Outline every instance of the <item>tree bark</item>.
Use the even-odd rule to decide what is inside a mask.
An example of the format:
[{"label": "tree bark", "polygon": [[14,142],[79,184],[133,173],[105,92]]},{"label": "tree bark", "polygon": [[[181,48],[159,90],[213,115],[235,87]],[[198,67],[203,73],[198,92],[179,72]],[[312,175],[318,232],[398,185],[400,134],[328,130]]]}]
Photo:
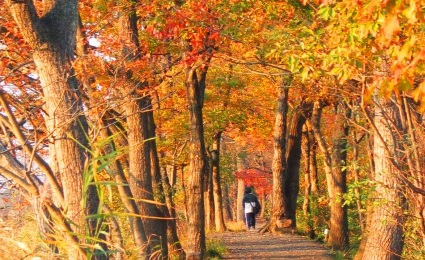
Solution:
[{"label": "tree bark", "polygon": [[319,188],[318,177],[317,156],[317,147],[318,145],[316,139],[315,141],[314,133],[311,126],[311,121],[309,118],[306,122],[306,138],[309,138],[308,143],[309,141],[309,158],[307,159],[309,163],[308,170],[309,168],[309,175],[311,186],[311,192],[315,194],[318,194],[320,190]]},{"label": "tree bark", "polygon": [[212,156],[212,174],[213,190],[214,200],[215,222],[215,230],[221,232],[227,230],[224,222],[222,196],[221,182],[219,162],[220,162],[220,148],[221,138],[222,132],[218,132],[214,137]]},{"label": "tree bark", "polygon": [[328,147],[322,134],[320,128],[320,120],[323,107],[324,106],[323,101],[319,100],[314,103],[314,105],[310,125],[319,148],[323,154],[324,158],[324,167],[326,175],[327,187],[329,196],[332,196],[332,189],[331,191],[332,183],[332,166],[331,155],[329,152]]},{"label": "tree bark", "polygon": [[301,151],[302,129],[307,117],[311,114],[312,107],[312,103],[305,103],[303,100],[298,107],[294,109],[291,122],[288,130],[287,159],[287,178],[285,182],[285,187],[286,207],[285,211],[288,218],[292,220],[292,227],[295,228],[296,226],[296,214],[297,202],[299,190],[299,175],[301,155]]},{"label": "tree bark", "polygon": [[303,212],[304,216],[307,220],[307,230],[306,232],[311,239],[314,239],[316,235],[314,229],[314,225],[313,220],[311,216],[311,209],[310,205],[311,201],[311,198],[313,194],[312,184],[313,180],[312,176],[313,172],[312,173],[311,167],[312,163],[311,162],[312,158],[311,153],[312,153],[311,144],[314,139],[309,131],[309,127],[305,123],[303,134],[304,135],[302,143],[302,151],[304,162],[304,181],[305,185],[304,189],[304,193]]},{"label": "tree bark", "polygon": [[186,81],[187,99],[189,112],[190,128],[190,138],[189,143],[190,157],[188,183],[186,188],[187,196],[187,214],[188,224],[187,237],[189,238],[186,251],[186,259],[202,259],[206,248],[205,233],[205,221],[203,185],[206,177],[206,153],[204,139],[204,134],[202,113],[206,76],[208,67],[203,64],[199,64],[204,68],[198,68],[196,64],[186,68]]},{"label": "tree bark", "polygon": [[[173,255],[177,255],[181,259],[185,259],[185,253],[183,249],[178,236],[177,227],[177,215],[173,198],[174,194],[177,177],[177,172],[178,168],[176,164],[177,148],[173,154],[173,162],[171,167],[164,166],[161,170],[162,181],[162,185],[164,190],[164,194],[163,194],[168,212],[169,219],[167,222],[168,240],[170,256]],[[168,174],[168,169],[170,169],[172,173]],[[165,156],[162,152],[160,156]]]},{"label": "tree bark", "polygon": [[[322,101],[318,101],[314,104],[311,122],[311,126],[319,147],[324,157],[325,168],[328,192],[330,203],[331,212],[330,221],[330,231],[328,241],[329,246],[338,249],[345,249],[348,245],[348,219],[346,206],[343,206],[344,200],[343,195],[346,191],[346,171],[342,169],[342,163],[345,163],[346,159],[346,131],[349,131],[345,127],[345,118],[339,118],[335,124],[335,128],[332,147],[329,147],[321,133],[320,128],[320,121],[322,108],[324,104]],[[328,151],[334,151],[331,153]]]},{"label": "tree bark", "polygon": [[[129,146],[129,185],[140,212],[143,215],[142,220],[146,235],[149,242],[150,252],[155,258],[168,259],[167,230],[167,223],[164,215],[158,207],[154,195],[154,184],[160,185],[159,181],[155,182],[152,176],[156,177],[159,174],[157,165],[155,160],[157,155],[155,150],[156,146],[152,141],[155,135],[155,127],[151,112],[152,112],[151,96],[148,94],[141,95],[140,92],[146,92],[148,84],[133,77],[133,71],[123,66],[117,75],[123,80],[123,87],[121,93],[125,101],[122,106],[122,110],[126,118],[127,133]],[[137,24],[138,18],[135,7],[134,1],[129,8],[128,12],[124,10],[119,22],[121,42],[122,55],[121,59],[130,63],[134,61],[139,60],[142,56],[138,34]]]},{"label": "tree bark", "polygon": [[[76,224],[72,226],[76,236],[85,237],[85,217],[89,214],[97,213],[98,198],[95,186],[83,182],[85,163],[90,158],[83,147],[88,147],[88,142],[85,136],[88,128],[82,105],[78,82],[74,74],[72,63],[76,46],[76,35],[78,24],[78,1],[74,0],[68,1],[53,1],[46,6],[42,17],[38,16],[33,1],[26,1],[22,3],[18,3],[8,0],[6,2],[24,38],[31,46],[33,50],[33,56],[42,87],[43,92],[46,126],[50,136],[50,164],[53,172],[60,180],[63,189],[64,205],[57,205],[65,209],[70,222]],[[82,251],[69,245],[68,252],[69,259],[86,259]],[[87,207],[83,209],[83,188],[85,184],[87,188],[85,196]],[[92,227],[93,220],[89,220],[89,227]],[[57,197],[61,195],[57,194],[53,195]]]},{"label": "tree bark", "polygon": [[422,240],[422,247],[425,247],[425,197],[423,192],[425,191],[425,171],[424,150],[420,148],[421,144],[418,142],[419,136],[423,135],[423,131],[417,131],[423,126],[422,117],[419,113],[415,113],[412,108],[416,106],[415,102],[404,93],[398,102],[402,104],[400,111],[401,111],[400,115],[404,132],[403,137],[404,150],[406,155],[406,160],[409,171],[404,176],[403,181],[407,182],[408,190],[406,197],[408,197],[408,202],[412,201],[409,205],[409,209],[412,209],[417,219],[418,227],[415,227],[416,232],[414,233]]},{"label": "tree bark", "polygon": [[[244,223],[245,219],[245,215],[243,210],[242,203],[245,189],[245,185],[243,180],[241,179],[237,179],[237,187],[236,199],[235,204],[236,202],[236,207],[235,217],[237,222],[239,222]],[[245,169],[245,163],[244,158],[238,156],[236,159],[237,168],[237,172]]]},{"label": "tree bark", "polygon": [[245,186],[244,182],[242,179],[238,179],[237,182],[237,191],[236,210],[236,221],[239,222],[244,223],[245,221],[245,216],[244,211],[242,205],[243,198],[244,194]]},{"label": "tree bark", "polygon": [[[365,135],[365,133],[362,137],[358,138],[357,136],[357,132],[355,129],[352,134],[353,136],[353,155],[352,164],[354,176],[354,181],[358,183],[360,180],[360,166],[358,165],[359,157],[359,144]],[[366,224],[364,219],[363,208],[361,198],[361,191],[359,187],[355,187],[354,190],[356,198],[356,202],[357,210],[359,217],[359,223],[362,234],[363,233],[365,229],[365,224]]]},{"label": "tree bark", "polygon": [[[177,230],[176,213],[173,207],[171,212],[169,207],[167,205],[175,205],[172,201],[172,190],[166,171],[162,175],[160,166],[156,141],[156,126],[154,120],[152,101],[148,98],[148,106],[144,113],[148,121],[148,144],[149,146],[152,164],[152,174],[155,200],[160,202],[159,209],[165,218],[164,222],[166,222],[167,230],[168,235],[162,238],[162,244],[168,243],[169,252],[173,252],[184,259],[185,255],[178,237]],[[166,203],[167,197],[170,201]]]},{"label": "tree bark", "polygon": [[[161,255],[162,258],[166,258],[168,253],[166,239],[166,222],[163,215],[154,204],[155,200],[153,194],[150,152],[147,140],[148,140],[147,125],[146,119],[143,115],[144,104],[139,100],[144,100],[137,94],[129,95],[128,99],[123,106],[125,113],[128,132],[129,152],[129,184],[133,195],[136,200],[140,212],[143,216],[142,221],[148,239],[152,254]],[[162,253],[152,251],[154,248],[160,249]]]},{"label": "tree bark", "polygon": [[347,205],[344,205],[344,200],[343,196],[347,191],[346,174],[347,176],[347,148],[348,150],[347,142],[349,127],[347,123],[347,119],[350,115],[350,112],[347,106],[342,102],[336,105],[337,123],[334,133],[337,134],[333,137],[332,170],[332,174],[333,184],[332,188],[334,197],[331,200],[331,207],[330,230],[328,241],[328,244],[337,249],[347,249],[349,244],[348,227],[348,220]]},{"label": "tree bark", "polygon": [[[161,170],[162,181],[162,185],[164,190],[164,197],[166,206],[168,210],[168,215],[170,219],[167,222],[168,237],[169,251],[171,257],[177,255],[181,259],[185,259],[185,253],[180,242],[177,230],[177,215],[175,205],[173,198],[175,191],[175,186],[177,181],[177,177],[178,167],[176,159],[186,146],[185,142],[179,149],[175,149],[172,155],[172,161],[171,166],[163,166]],[[182,164],[182,179],[183,195],[184,193],[183,168],[184,166]],[[163,158],[166,153],[162,152],[160,154]],[[186,199],[183,200],[186,202]]]},{"label": "tree bark", "polygon": [[207,178],[206,176],[207,181],[205,182],[204,183],[204,192],[205,218],[206,216],[205,223],[205,229],[209,231],[214,229],[215,218],[214,205],[213,183],[213,175],[212,168],[209,167],[207,171],[208,173]]},{"label": "tree bark", "polygon": [[[137,216],[140,215],[140,212],[135,201],[130,198],[134,198],[129,186],[126,178],[124,174],[123,168],[119,160],[116,160],[110,164],[110,168],[116,183],[118,184],[117,189],[120,196],[122,202],[125,208],[129,213],[133,215],[128,217],[129,222],[135,246],[138,249],[137,254],[137,259],[148,259],[150,252],[146,235],[141,218]],[[114,119],[109,119],[105,117],[103,120],[104,130],[101,131],[101,137],[105,139],[117,133],[111,129],[113,125],[117,123]],[[115,144],[112,140],[105,148],[105,152],[106,154],[114,152],[117,149]],[[124,132],[124,128],[123,130],[122,127],[117,127],[121,130],[117,131],[120,133]],[[125,144],[126,146],[129,144]]]},{"label": "tree bark", "polygon": [[286,207],[285,188],[285,184],[287,172],[286,156],[287,140],[286,142],[287,125],[288,97],[289,87],[292,81],[292,76],[286,75],[282,77],[282,81],[278,88],[278,106],[274,125],[273,144],[274,153],[272,165],[273,186],[272,193],[272,210],[271,217],[268,224],[260,231],[263,232],[267,230],[273,232],[278,232],[278,227],[282,227],[282,222],[287,220],[285,209]]},{"label": "tree bark", "polygon": [[235,221],[232,211],[231,203],[229,195],[229,187],[226,182],[225,184],[224,182],[223,193],[224,216],[225,222]]},{"label": "tree bark", "polygon": [[373,150],[374,154],[374,181],[376,185],[375,191],[373,195],[374,205],[370,216],[368,222],[366,239],[361,257],[355,259],[401,259],[401,255],[404,243],[403,234],[403,229],[405,218],[402,211],[404,200],[402,193],[402,188],[400,178],[397,178],[398,172],[394,163],[399,157],[398,146],[399,142],[397,130],[400,128],[400,122],[398,106],[393,99],[387,100],[378,96],[378,91],[375,95],[374,125],[374,146]]},{"label": "tree bark", "polygon": [[[175,253],[182,259],[186,258],[185,257],[185,253],[180,242],[177,231],[177,216],[173,199],[174,191],[174,187],[170,184],[169,179],[167,172],[166,167],[162,171],[162,180],[164,188],[164,192],[165,202],[168,210],[168,214],[170,219],[167,221],[168,233],[168,238],[170,256]],[[172,170],[176,175],[177,167],[173,166]]]}]

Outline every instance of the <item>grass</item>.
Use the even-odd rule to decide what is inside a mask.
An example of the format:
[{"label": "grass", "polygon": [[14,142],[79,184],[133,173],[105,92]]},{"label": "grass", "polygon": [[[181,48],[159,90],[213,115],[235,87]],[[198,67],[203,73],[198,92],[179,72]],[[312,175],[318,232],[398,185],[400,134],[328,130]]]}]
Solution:
[{"label": "grass", "polygon": [[212,259],[210,260],[217,259],[222,259],[225,252],[226,252],[226,248],[224,244],[219,240],[215,239],[209,239],[211,240],[207,240],[207,248],[205,254],[205,259]]}]

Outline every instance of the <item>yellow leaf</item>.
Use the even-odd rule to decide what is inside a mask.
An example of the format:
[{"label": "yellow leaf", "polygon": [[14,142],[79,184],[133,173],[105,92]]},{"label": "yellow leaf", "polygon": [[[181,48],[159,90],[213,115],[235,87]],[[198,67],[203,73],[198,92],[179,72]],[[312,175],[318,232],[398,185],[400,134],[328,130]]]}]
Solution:
[{"label": "yellow leaf", "polygon": [[26,243],[18,241],[16,241],[16,243],[18,246],[20,248],[26,252],[27,253],[31,252],[31,251]]},{"label": "yellow leaf", "polygon": [[321,3],[322,1],[322,5],[329,5],[333,4],[334,0],[322,0]]},{"label": "yellow leaf", "polygon": [[420,101],[424,101],[425,93],[425,81],[422,81],[416,89],[412,92],[412,96],[413,98],[416,102]]},{"label": "yellow leaf", "polygon": [[386,20],[383,29],[384,36],[388,39],[392,37],[392,35],[400,29],[400,24],[397,15],[390,15]]}]

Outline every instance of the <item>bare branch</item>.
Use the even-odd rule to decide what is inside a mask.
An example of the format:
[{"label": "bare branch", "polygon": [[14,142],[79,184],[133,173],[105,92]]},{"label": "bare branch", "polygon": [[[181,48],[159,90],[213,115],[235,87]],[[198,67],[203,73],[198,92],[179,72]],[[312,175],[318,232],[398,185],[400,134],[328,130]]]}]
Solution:
[{"label": "bare branch", "polygon": [[47,163],[41,158],[41,156],[36,153],[34,148],[28,143],[26,138],[19,127],[16,119],[10,108],[8,103],[4,97],[4,92],[0,90],[0,103],[3,107],[6,114],[9,119],[6,123],[3,117],[2,120],[13,133],[21,144],[26,152],[31,155],[34,160],[46,176],[48,180],[52,187],[53,192],[60,201],[61,205],[65,205],[64,200],[63,193],[58,181],[55,177],[51,169]]},{"label": "bare branch", "polygon": [[16,161],[4,145],[0,141],[0,174],[7,178],[11,179],[21,187],[23,188],[29,193],[35,196],[39,195],[38,194],[38,189],[26,180],[23,176],[25,176],[25,169],[20,163]]}]

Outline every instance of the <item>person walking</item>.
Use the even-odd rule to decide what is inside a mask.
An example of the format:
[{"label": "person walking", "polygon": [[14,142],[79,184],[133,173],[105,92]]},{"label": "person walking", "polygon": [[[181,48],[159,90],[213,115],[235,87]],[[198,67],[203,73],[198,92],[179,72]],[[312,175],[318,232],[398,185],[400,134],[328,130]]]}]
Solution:
[{"label": "person walking", "polygon": [[256,218],[256,214],[258,214],[261,210],[261,206],[256,195],[255,196],[251,187],[246,187],[245,189],[245,193],[243,198],[242,205],[244,210],[247,229],[248,230],[255,230]]}]

